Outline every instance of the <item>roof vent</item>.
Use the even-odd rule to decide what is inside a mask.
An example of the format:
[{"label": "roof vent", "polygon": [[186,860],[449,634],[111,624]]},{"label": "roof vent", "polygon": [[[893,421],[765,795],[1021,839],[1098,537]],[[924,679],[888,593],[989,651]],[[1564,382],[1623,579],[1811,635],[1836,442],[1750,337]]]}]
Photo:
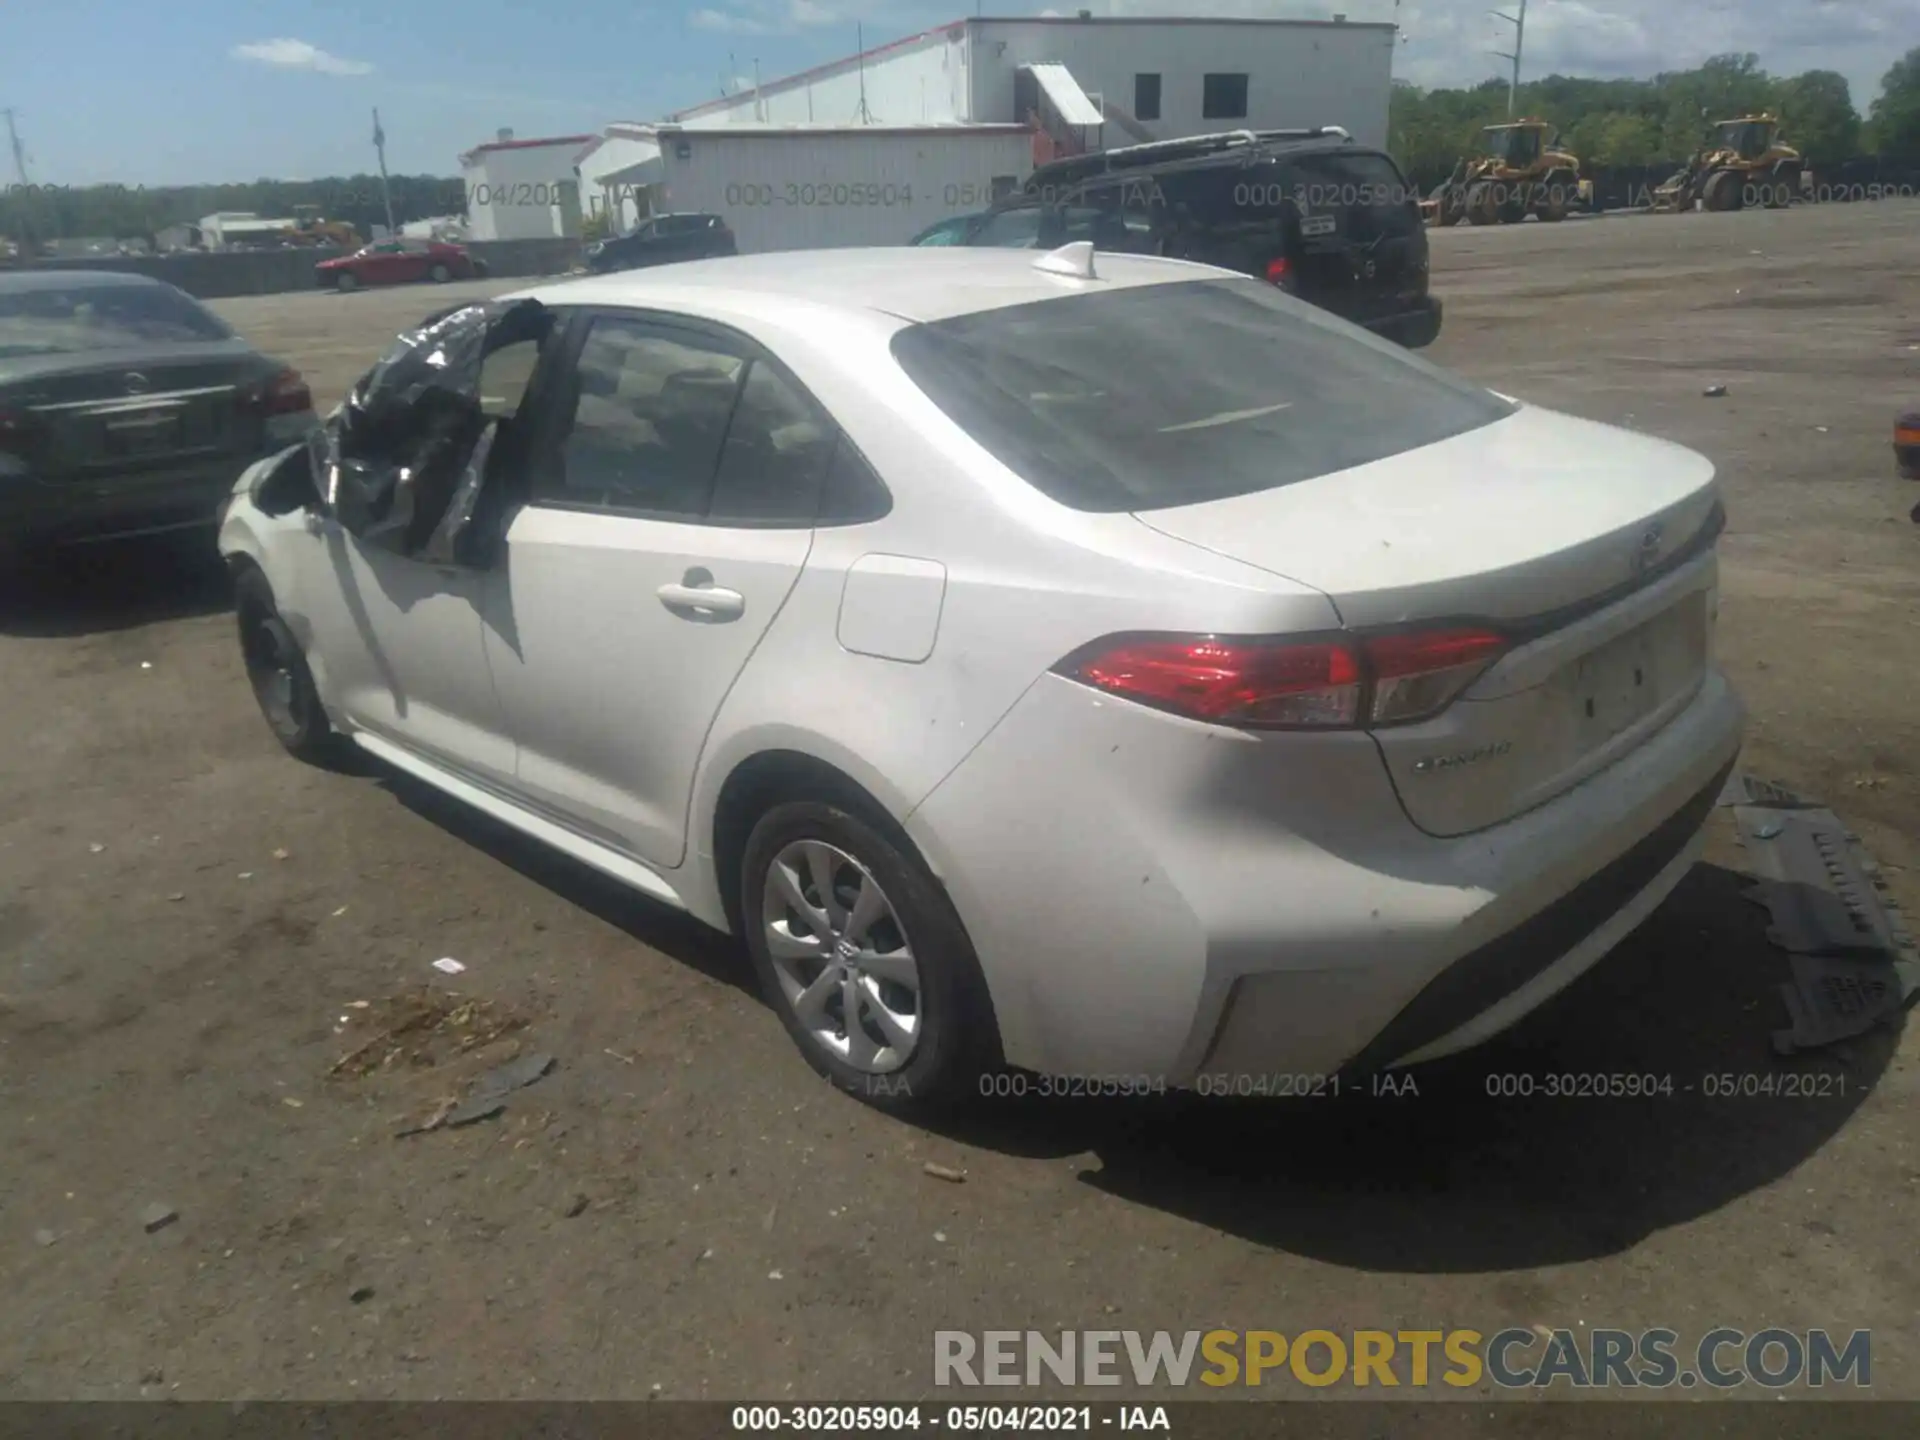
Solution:
[{"label": "roof vent", "polygon": [[1070,243],[1046,254],[1034,262],[1033,268],[1043,272],[1090,280],[1099,278],[1094,267],[1094,245],[1087,241]]}]

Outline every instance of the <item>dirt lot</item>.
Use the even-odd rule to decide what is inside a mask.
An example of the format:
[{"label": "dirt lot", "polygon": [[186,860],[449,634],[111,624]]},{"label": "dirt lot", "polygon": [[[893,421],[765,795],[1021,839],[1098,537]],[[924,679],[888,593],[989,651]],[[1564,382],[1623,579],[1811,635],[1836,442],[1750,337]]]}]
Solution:
[{"label": "dirt lot", "polygon": [[[1706,862],[1633,940],[1560,1000],[1491,1050],[1420,1073],[1418,1097],[1245,1107],[1004,1102],[941,1134],[891,1121],[820,1088],[758,1000],[733,946],[386,774],[311,770],[278,752],[244,685],[217,569],[179,545],[102,551],[0,609],[0,1237],[10,1302],[0,1309],[0,1397],[905,1397],[929,1393],[936,1328],[1672,1326],[1691,1339],[1712,1326],[1873,1328],[1875,1394],[1920,1396],[1917,1043],[1887,1034],[1815,1063],[1845,1085],[1829,1100],[1705,1100],[1704,1074],[1769,1071],[1784,965],[1749,902],[1723,813]],[[1858,826],[1910,910],[1920,896],[1920,530],[1905,518],[1920,489],[1893,479],[1890,420],[1920,398],[1920,206],[1891,203],[1777,213],[1630,219],[1435,235],[1436,273],[1450,311],[1434,357],[1512,394],[1694,445],[1720,464],[1731,503],[1721,632],[1726,663],[1753,707],[1749,768],[1825,797]],[[330,404],[397,327],[448,301],[447,290],[235,300],[220,307],[250,336],[304,368]],[[557,1056],[557,1068],[490,1122],[400,1140],[393,1133],[516,1046]],[[1670,1100],[1491,1100],[1488,1073],[1668,1073]],[[417,1028],[330,1075],[416,989],[439,999]],[[924,1175],[927,1160],[965,1170],[964,1185]],[[178,1218],[148,1234],[147,1206]]]}]

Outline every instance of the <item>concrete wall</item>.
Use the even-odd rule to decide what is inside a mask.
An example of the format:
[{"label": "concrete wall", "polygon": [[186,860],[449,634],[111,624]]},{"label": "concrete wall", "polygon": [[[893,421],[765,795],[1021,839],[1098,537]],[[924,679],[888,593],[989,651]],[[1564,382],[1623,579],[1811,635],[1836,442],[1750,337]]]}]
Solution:
[{"label": "concrete wall", "polygon": [[[300,249],[159,256],[112,257],[30,262],[34,269],[79,269],[142,274],[168,282],[201,299],[315,290],[314,264],[343,252],[331,246]],[[569,238],[474,243],[468,247],[495,278],[533,277],[561,273],[579,262],[580,243]]]}]

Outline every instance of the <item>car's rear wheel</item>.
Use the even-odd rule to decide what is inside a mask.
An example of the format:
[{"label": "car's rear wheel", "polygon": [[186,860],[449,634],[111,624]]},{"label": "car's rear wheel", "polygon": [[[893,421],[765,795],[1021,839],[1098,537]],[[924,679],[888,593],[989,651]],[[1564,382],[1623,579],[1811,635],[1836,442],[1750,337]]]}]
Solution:
[{"label": "car's rear wheel", "polygon": [[837,1088],[893,1111],[953,1105],[979,1093],[979,1081],[998,1057],[991,1004],[969,938],[940,885],[904,841],[870,819],[828,802],[778,804],[761,818],[747,839],[742,865],[739,915],[764,994],[813,1068]]},{"label": "car's rear wheel", "polygon": [[341,270],[337,275],[335,282],[337,289],[343,292],[355,289],[358,284],[357,278],[351,271]]},{"label": "car's rear wheel", "polygon": [[318,760],[333,748],[335,739],[302,651],[278,611],[269,582],[261,571],[249,565],[241,570],[235,582],[236,608],[243,659],[257,703],[275,736],[288,751],[301,759]]},{"label": "car's rear wheel", "polygon": [[451,277],[449,270],[444,264],[435,263],[429,271],[429,278],[435,283],[447,283]]}]

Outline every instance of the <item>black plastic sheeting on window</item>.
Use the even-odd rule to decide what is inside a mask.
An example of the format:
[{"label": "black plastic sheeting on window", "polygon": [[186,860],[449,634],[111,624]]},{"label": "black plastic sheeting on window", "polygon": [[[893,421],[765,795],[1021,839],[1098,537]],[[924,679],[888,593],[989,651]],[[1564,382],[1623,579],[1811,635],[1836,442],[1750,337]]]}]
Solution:
[{"label": "black plastic sheeting on window", "polygon": [[292,456],[272,469],[263,484],[282,513],[300,506],[290,503],[297,479],[307,480],[302,498],[363,542],[398,554],[443,564],[478,564],[485,537],[475,533],[501,422],[484,414],[481,392],[483,361],[501,347],[545,336],[552,315],[536,301],[485,302],[455,307],[402,334],[379,362],[357,383],[347,400],[308,440],[306,476],[298,477]]}]

